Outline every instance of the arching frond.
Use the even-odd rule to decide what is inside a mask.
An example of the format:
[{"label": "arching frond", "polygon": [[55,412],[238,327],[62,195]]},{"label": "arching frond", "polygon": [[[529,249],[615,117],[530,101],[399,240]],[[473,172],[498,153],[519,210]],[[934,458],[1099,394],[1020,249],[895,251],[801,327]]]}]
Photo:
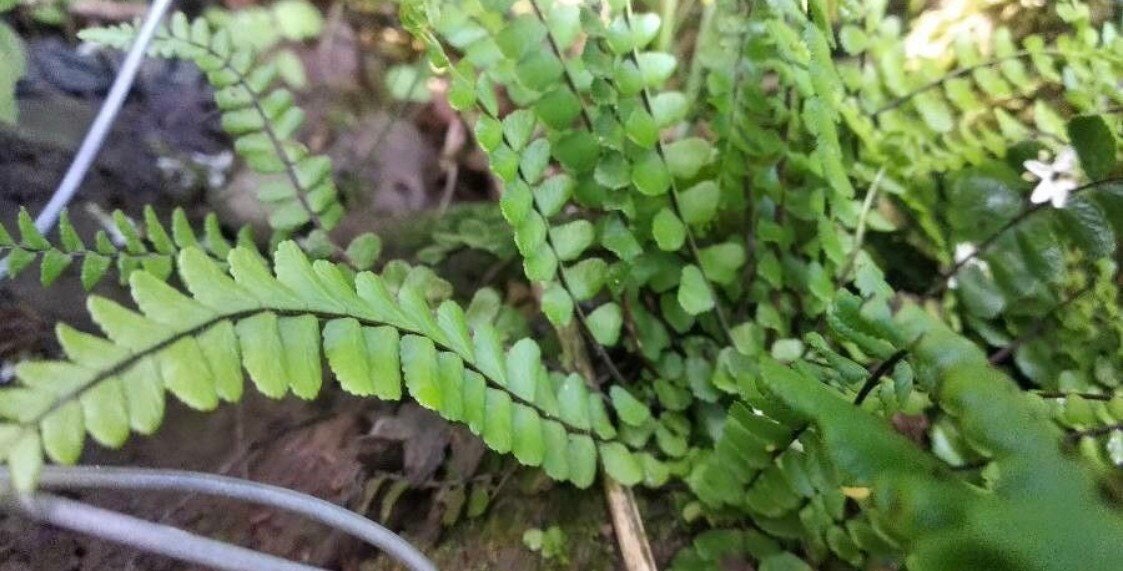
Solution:
[{"label": "arching frond", "polygon": [[450,420],[463,422],[495,451],[512,454],[526,465],[541,466],[551,477],[585,487],[592,483],[598,458],[615,478],[630,485],[643,480],[645,464],[659,464],[654,458],[621,442],[605,402],[576,375],[562,377],[548,373],[536,342],[524,338],[505,351],[494,328],[485,322],[469,327],[463,309],[449,300],[432,309],[415,283],[393,283],[369,271],[350,277],[343,267],[324,261],[310,262],[293,242],[284,242],[276,251],[274,272],[256,251],[241,246],[230,250],[227,271],[197,247],[184,248],[178,257],[178,272],[191,294],[186,296],[144,270],[130,275],[130,287],[139,312],[97,296],[89,300],[90,313],[106,335],[105,339],[61,326],[58,335],[68,360],[21,363],[17,371],[20,386],[0,390],[3,451],[21,489],[32,487],[43,453],[59,463],[76,462],[86,432],[104,446],[120,446],[131,431],[148,435],[161,424],[166,390],[191,407],[205,411],[242,397],[244,367],[257,390],[274,399],[292,393],[305,400],[317,396],[323,385],[321,361],[325,360],[345,391],[396,400],[406,395]]}]

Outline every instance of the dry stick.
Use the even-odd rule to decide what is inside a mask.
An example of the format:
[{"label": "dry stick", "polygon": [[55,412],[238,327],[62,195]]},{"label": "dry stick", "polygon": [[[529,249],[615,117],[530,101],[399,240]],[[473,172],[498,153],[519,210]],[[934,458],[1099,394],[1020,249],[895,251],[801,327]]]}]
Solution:
[{"label": "dry stick", "polygon": [[[1040,203],[1027,208],[1010,220],[981,243],[972,254],[955,263],[952,268],[938,276],[937,281],[925,294],[926,298],[940,294],[947,289],[950,279],[956,275],[963,267],[989,249],[1004,233],[1027,219],[1034,214],[1049,206],[1049,203]],[[1073,190],[1070,196],[1075,196],[1086,191],[1095,189],[1108,184],[1123,183],[1123,177],[1116,177],[1088,183]]]},{"label": "dry stick", "polygon": [[630,489],[624,487],[610,477],[604,477],[604,485],[617,541],[626,571],[656,571],[657,568],[634,497]]},{"label": "dry stick", "polygon": [[[608,507],[624,566],[627,571],[656,571],[657,569],[640,514],[631,490],[623,486],[605,472],[603,481]],[[556,327],[557,334],[562,338],[562,345],[574,348],[572,366],[585,378],[586,384],[595,387],[592,366],[587,355],[583,350],[583,337],[572,325],[568,327]]]},{"label": "dry stick", "polygon": [[145,15],[145,6],[139,4],[114,2],[106,0],[79,0],[68,5],[66,9],[72,15],[101,22],[128,22]]},{"label": "dry stick", "polygon": [[[629,489],[622,486],[606,473],[603,479],[609,509],[622,558],[627,571],[656,571],[657,568],[634,497]],[[599,342],[593,339],[592,344],[600,357],[609,367],[611,372],[618,382],[622,382],[623,378]],[[575,352],[575,367],[584,371],[594,371],[584,352]],[[562,54],[551,32],[548,31],[547,35],[551,48],[561,60]],[[583,328],[588,331],[587,320],[579,304],[575,303],[575,308]],[[564,74],[567,84],[576,96],[579,93],[567,68]],[[593,124],[587,109],[582,105],[582,117],[587,127],[591,132]],[[532,0],[531,4],[538,18],[545,23],[545,19],[536,2]],[[558,334],[564,336],[573,329],[559,329]],[[586,374],[586,383],[595,383],[596,379]],[[563,275],[559,272],[563,287],[568,288]],[[577,346],[581,346],[584,336],[578,335]]]}]

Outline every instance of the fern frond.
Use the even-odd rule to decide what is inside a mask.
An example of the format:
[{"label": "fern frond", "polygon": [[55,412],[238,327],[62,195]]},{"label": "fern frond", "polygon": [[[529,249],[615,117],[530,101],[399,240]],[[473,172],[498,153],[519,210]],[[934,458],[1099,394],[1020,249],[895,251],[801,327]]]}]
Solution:
[{"label": "fern frond", "polygon": [[[959,243],[977,243],[978,247],[972,255],[960,259],[938,279],[930,291],[939,293],[954,280],[966,314],[984,320],[994,319],[1019,303],[1029,302],[1043,309],[1058,302],[1062,294],[1060,289],[1074,266],[1065,260],[1065,250],[1075,251],[1092,261],[1111,257],[1117,248],[1119,231],[1123,230],[1115,214],[1123,208],[1123,193],[1118,179],[1109,179],[1084,185],[1077,189],[1064,209],[1055,209],[1046,204],[1033,205],[1015,212],[1009,207],[1023,202],[1024,184],[1012,170],[992,166],[987,168],[967,169],[957,174],[953,186],[952,203],[955,208],[976,209],[952,216],[952,237]],[[981,206],[988,200],[992,207]]]},{"label": "fern frond", "polygon": [[[891,522],[898,539],[913,556],[909,559],[928,568],[982,563],[983,559],[994,565],[1026,565],[1060,569],[1077,563],[1084,568],[1109,569],[1123,559],[1123,552],[1105,539],[1123,531],[1123,517],[1106,504],[1091,473],[1059,447],[1060,434],[1008,377],[988,366],[984,356],[972,343],[944,328],[919,308],[911,305],[896,316],[898,323],[922,337],[913,354],[936,381],[932,394],[944,412],[954,418],[967,439],[994,462],[1001,481],[985,493],[952,475],[874,417],[850,410],[849,405],[812,379],[790,375],[764,375],[767,389],[816,425],[849,485],[874,485],[873,505]],[[966,525],[982,525],[989,531],[983,536],[966,531]],[[1055,521],[1069,521],[1071,526],[1055,526]],[[877,460],[868,452],[877,447]],[[938,511],[943,517],[930,517]]]},{"label": "fern frond", "polygon": [[[267,183],[258,190],[258,198],[270,208],[269,224],[280,232],[287,233],[311,223],[318,229],[327,231],[334,227],[344,213],[333,181],[331,161],[327,156],[314,155],[293,137],[304,121],[304,112],[294,104],[291,92],[282,87],[274,87],[278,72],[273,64],[258,64],[251,49],[233,46],[231,31],[223,28],[215,30],[202,17],[191,22],[180,12],[171,18],[170,26],[159,31],[150,50],[153,55],[186,59],[194,62],[204,73],[215,90],[215,101],[222,114],[222,125],[235,139],[235,151],[256,171],[267,174],[283,174],[283,180]],[[129,23],[114,27],[83,30],[82,39],[121,49],[131,44],[136,31]]]},{"label": "fern frond", "polygon": [[[560,222],[562,211],[589,173],[589,169],[574,170],[573,160],[580,162],[579,155],[596,151],[595,142],[585,140],[584,144],[594,146],[581,149],[552,136],[551,130],[558,129],[560,134],[579,114],[588,122],[587,110],[576,94],[569,90],[573,80],[566,72],[554,76],[557,87],[544,83],[533,88],[544,93],[534,111],[522,109],[500,118],[488,70],[476,71],[466,60],[453,69],[452,103],[462,109],[477,102],[482,115],[475,127],[477,141],[489,155],[493,169],[507,185],[500,205],[504,217],[513,229],[516,246],[524,261],[523,267],[528,279],[544,283],[543,311],[555,326],[566,327],[576,314],[582,329],[593,341],[594,347],[603,363],[618,381],[624,380],[600,342],[618,340],[621,323],[617,320],[593,319],[580,304],[596,297],[607,283],[607,263],[601,258],[584,255],[595,244],[596,232],[594,224],[585,218]],[[555,3],[549,18],[535,7],[535,16],[524,16],[501,41],[504,56],[539,67],[560,63],[559,38],[571,42],[575,39],[576,7]],[[533,44],[548,41],[547,59],[531,63]],[[619,312],[619,305],[608,301],[599,316]],[[555,159],[565,172],[549,175],[548,168]],[[435,50],[444,49],[436,39],[430,43]],[[558,31],[562,21],[569,31]]]},{"label": "fern frond", "polygon": [[[732,550],[766,549],[746,552],[762,560],[774,552],[773,542],[791,536],[804,538],[812,561],[823,560],[822,548],[860,567],[863,553],[907,553],[910,565],[925,568],[987,564],[1003,566],[1033,562],[1043,568],[1065,568],[1061,561],[1080,561],[1089,568],[1108,569],[1123,557],[1119,550],[1101,550],[1085,561],[1081,554],[1123,529],[1123,519],[1097,492],[1096,477],[1060,448],[1061,435],[1030,397],[1018,391],[1011,380],[988,366],[984,355],[969,341],[951,332],[914,305],[896,315],[897,326],[920,340],[911,352],[936,404],[955,421],[967,442],[1001,473],[998,483],[981,494],[975,485],[889,428],[882,418],[856,408],[840,394],[797,366],[787,367],[765,358],[744,403],[733,406],[717,446],[691,479],[691,486],[707,504],[733,506],[750,515],[760,534],[749,547],[736,541]],[[706,560],[713,545],[703,542],[681,556],[682,569]],[[1057,528],[1055,521],[1079,522],[1079,530]],[[853,500],[861,511],[848,515],[843,505]],[[972,525],[986,526],[986,535],[965,530]],[[1065,474],[1063,484],[1045,473]],[[1026,522],[1025,513],[1035,513],[1034,523]],[[801,447],[791,447],[797,436]]]},{"label": "fern frond", "polygon": [[762,567],[766,565],[776,568],[801,568],[798,556],[784,550],[779,542],[756,530],[724,529],[713,529],[697,535],[690,546],[678,553],[672,563],[671,569],[675,571],[700,571],[717,568],[725,561],[748,557],[760,561]]},{"label": "fern frond", "polygon": [[[865,64],[841,63],[850,96],[842,109],[848,126],[866,143],[866,160],[894,165],[893,179],[900,180],[933,172],[946,172],[1005,155],[1010,145],[1034,137],[1054,148],[1070,142],[1064,126],[1067,116],[1101,113],[1119,103],[1118,92],[1109,81],[1123,70],[1119,43],[1088,29],[1080,40],[1065,34],[1048,42],[1040,36],[1029,36],[1018,43],[1008,28],[998,28],[987,47],[962,42],[950,64],[919,60],[906,62],[902,38],[886,32],[851,50],[852,55],[870,58]],[[1047,88],[1069,90],[1072,85],[1080,85],[1080,90],[1061,104],[1039,94]],[[917,69],[906,72],[906,64]]]},{"label": "fern frond", "polygon": [[[580,302],[600,291],[604,282],[561,285],[566,281],[603,273],[602,262],[584,260],[578,264],[596,264],[598,271],[569,271],[564,262],[576,260],[595,243],[597,224],[612,225],[612,218],[599,213],[616,210],[646,226],[659,213],[660,223],[647,238],[671,252],[683,247],[690,232],[667,193],[676,177],[690,182],[713,158],[710,143],[696,137],[673,143],[674,149],[661,156],[658,130],[685,116],[685,97],[676,92],[649,96],[645,90],[663,84],[674,69],[674,57],[654,52],[638,52],[654,38],[660,23],[652,13],[638,17],[634,34],[622,13],[606,28],[578,28],[578,22],[599,19],[588,7],[554,3],[522,15],[507,14],[506,7],[461,7],[440,5],[441,18],[432,27],[465,56],[452,68],[451,102],[462,109],[474,106],[484,113],[475,127],[478,142],[490,154],[493,168],[507,183],[503,210],[516,233],[529,278],[547,283],[545,302],[548,316],[557,324],[567,323]],[[689,280],[682,299],[693,300],[687,311],[701,314],[717,307],[708,279]],[[606,228],[602,244],[625,264],[633,263],[637,250],[611,238],[626,238],[638,246],[637,236],[608,236]],[[493,90],[502,84],[525,108],[500,118]],[[582,208],[585,220],[559,224],[550,221],[570,202]],[[715,210],[695,209],[690,224],[708,225]],[[444,44],[430,31],[421,27],[414,31],[438,50]],[[581,33],[591,36],[583,54],[569,55]],[[538,182],[550,163],[565,172]],[[682,263],[678,273],[691,276],[702,266],[697,259],[691,271]],[[481,59],[472,54],[495,52],[495,58]],[[618,70],[631,74],[627,81],[615,77]],[[682,241],[669,237],[681,232]]]},{"label": "fern frond", "polygon": [[[861,533],[871,526],[865,514],[847,515],[845,508],[848,496],[819,437],[791,406],[763,388],[760,381],[742,390],[742,402],[731,405],[720,437],[704,461],[700,462],[688,481],[693,491],[711,509],[733,508],[747,515],[770,535],[780,539],[794,533],[811,541],[811,560],[824,562],[830,554],[860,567],[866,554],[887,552],[887,545],[874,534]],[[851,399],[858,407],[876,389],[883,375],[908,364],[900,362],[906,352],[895,347],[902,342],[895,330],[885,331],[885,324],[859,316],[854,296],[841,295],[828,314],[828,320],[843,342],[860,343],[864,347],[888,347],[894,354],[871,372],[840,355],[833,354],[822,339],[809,339],[811,345],[830,358],[830,366],[820,370],[803,361],[797,361],[792,367],[807,376],[818,375],[816,382],[832,384],[841,390],[857,392]],[[776,377],[775,363],[765,357],[753,378]],[[837,371],[846,371],[855,369],[850,378],[831,382]],[[907,394],[894,396],[904,401]]]},{"label": "fern frond", "polygon": [[[38,258],[40,263],[40,280],[43,286],[49,286],[74,262],[81,260],[80,275],[83,287],[90,291],[115,265],[122,285],[126,283],[132,272],[142,269],[164,281],[172,275],[176,255],[182,248],[195,247],[222,261],[233,247],[220,230],[217,217],[213,214],[207,215],[204,225],[204,236],[200,239],[189,223],[183,210],[178,208],[173,213],[170,232],[159,220],[151,206],[144,209],[144,225],[136,225],[120,211],[114,211],[112,231],[123,244],[123,248],[117,245],[103,229],[94,236],[94,248],[89,248],[78,235],[65,211],[60,215],[59,228],[60,244],[53,244],[36,229],[32,219],[25,209],[21,209],[17,219],[18,240],[0,223],[0,256],[7,256],[9,273],[14,276],[22,272]],[[244,227],[237,235],[237,244],[247,248],[255,248],[250,227]]]},{"label": "fern frond", "polygon": [[629,485],[642,481],[645,465],[660,462],[622,443],[599,395],[589,391],[578,375],[561,378],[548,373],[536,342],[524,338],[504,352],[494,326],[479,321],[470,329],[462,308],[448,300],[433,311],[421,292],[407,280],[396,286],[373,273],[361,272],[351,281],[338,265],[323,261],[310,262],[293,242],[284,242],[277,249],[274,275],[257,252],[240,246],[230,250],[228,273],[198,248],[186,248],[178,255],[178,271],[191,294],[185,296],[144,270],[132,273],[129,284],[140,313],[99,297],[90,298],[89,310],[108,338],[84,334],[63,326],[58,336],[69,360],[22,363],[18,368],[19,387],[0,390],[0,417],[7,419],[3,450],[22,490],[33,486],[43,451],[55,462],[73,463],[80,452],[85,431],[105,446],[121,446],[130,431],[149,434],[161,423],[165,389],[193,408],[207,410],[242,397],[244,367],[258,390],[275,399],[290,393],[307,400],[322,389],[321,358],[325,359],[346,392],[395,400],[406,394],[450,420],[463,422],[495,451],[514,454],[524,465],[541,466],[551,477],[585,487],[592,482],[598,457],[613,477]]}]

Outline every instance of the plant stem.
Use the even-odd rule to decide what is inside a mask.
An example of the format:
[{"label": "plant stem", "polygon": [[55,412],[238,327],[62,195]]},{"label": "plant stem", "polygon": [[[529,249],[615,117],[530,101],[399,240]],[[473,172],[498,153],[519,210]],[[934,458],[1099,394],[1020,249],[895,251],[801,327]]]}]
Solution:
[{"label": "plant stem", "polygon": [[[631,491],[612,478],[605,470],[602,477],[609,512],[613,525],[618,546],[626,571],[657,571],[652,552],[637,505]],[[600,391],[592,375],[594,370],[586,352],[582,350],[582,336],[580,330],[571,323],[569,327],[554,327],[563,345],[577,348],[572,353],[572,361],[567,366],[582,376],[590,390]]]},{"label": "plant stem", "polygon": [[1051,391],[1033,391],[1033,393],[1043,398],[1052,399],[1063,399],[1078,396],[1087,400],[1109,401],[1115,396],[1108,394],[1102,394],[1079,392]]},{"label": "plant stem", "polygon": [[885,173],[885,168],[881,167],[870,186],[864,201],[858,222],[853,246],[844,266],[838,275],[835,285],[836,290],[847,281],[863,245],[867,226],[868,216],[879,191],[881,182]]},{"label": "plant stem", "polygon": [[[938,276],[936,283],[925,293],[926,298],[940,294],[947,289],[950,279],[971,261],[977,258],[991,247],[1003,234],[1043,209],[1050,206],[1049,202],[1031,205],[1006,223],[982,242],[971,255],[965,257],[954,264],[952,268]],[[1123,183],[1123,178],[1116,177],[1088,183],[1072,191],[1070,195],[1072,197],[1087,191],[1096,189],[1102,186],[1110,184]]]},{"label": "plant stem", "polygon": [[1109,434],[1117,430],[1123,430],[1123,423],[1121,423],[1083,430],[1070,432],[1067,437],[1070,442],[1075,442],[1084,437],[1097,437]]},{"label": "plant stem", "polygon": [[993,365],[1001,363],[1007,359],[1016,350],[1026,343],[1034,339],[1044,332],[1047,322],[1044,317],[1049,316],[1062,309],[1094,289],[1094,283],[1090,283],[1074,294],[1062,301],[1052,308],[1041,318],[1037,320],[1032,328],[1025,334],[1015,339],[1008,345],[997,351],[988,357],[988,362]]},{"label": "plant stem", "polygon": [[[1031,56],[1036,52],[1024,50],[1007,56],[996,58],[970,66],[958,69],[917,88],[873,111],[871,115],[875,117],[881,114],[898,108],[917,96],[925,92],[938,87],[953,79],[967,75],[977,70],[999,65],[1007,61],[1020,59]],[[1036,53],[1061,57],[1067,55],[1057,50],[1045,50]]]},{"label": "plant stem", "polygon": [[[721,300],[716,289],[709,279],[705,277],[704,282],[709,293],[714,302],[713,312],[717,319],[720,328],[727,342],[732,343],[733,337],[730,324],[721,306]],[[692,260],[701,268],[701,259],[700,250],[693,231],[690,227],[686,226],[686,240]],[[670,184],[670,200],[674,214],[682,220],[682,210],[676,182],[672,176]],[[650,114],[654,113],[648,88],[643,87],[638,94],[644,109]],[[624,6],[623,16],[627,27],[631,30],[633,17],[631,1],[627,1]],[[655,142],[655,150],[662,162],[667,165],[666,151],[661,139]],[[633,47],[628,55],[633,63],[639,66],[638,51]]]},{"label": "plant stem", "polygon": [[[672,46],[676,24],[676,16],[679,4],[678,0],[662,0],[661,5],[661,27],[659,35],[656,41],[656,50],[670,53]],[[714,4],[712,3],[706,7],[708,9]]]}]

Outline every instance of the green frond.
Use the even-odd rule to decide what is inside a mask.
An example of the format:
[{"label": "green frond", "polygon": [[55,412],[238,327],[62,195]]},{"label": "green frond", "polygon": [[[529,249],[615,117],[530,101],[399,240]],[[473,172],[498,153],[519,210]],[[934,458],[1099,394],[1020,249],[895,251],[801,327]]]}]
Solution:
[{"label": "green frond", "polygon": [[[228,271],[200,249],[188,246],[178,254],[177,269],[190,294],[182,294],[147,271],[136,271],[128,279],[137,311],[96,296],[89,300],[90,313],[107,338],[83,334],[64,327],[58,332],[68,360],[22,363],[17,370],[20,385],[2,390],[0,413],[13,435],[4,452],[22,490],[33,486],[43,452],[55,462],[74,463],[86,432],[104,446],[121,446],[130,431],[149,434],[160,424],[165,390],[195,409],[207,410],[242,397],[244,368],[256,389],[274,399],[290,393],[305,399],[315,398],[323,386],[321,360],[325,360],[346,392],[395,400],[406,394],[450,420],[464,422],[495,451],[512,453],[524,464],[543,467],[551,477],[585,487],[592,482],[599,459],[617,480],[633,485],[644,478],[644,463],[654,459],[619,442],[603,402],[575,374],[559,381],[547,371],[536,342],[524,338],[505,351],[493,324],[477,320],[470,327],[465,312],[452,301],[443,301],[435,310],[409,279],[396,285],[375,274],[363,271],[350,280],[339,266],[322,260],[311,262],[293,242],[283,242],[276,251],[273,271],[255,250],[240,246],[229,251]],[[626,404],[628,418],[640,414],[637,401]]]},{"label": "green frond", "polygon": [[[685,113],[686,100],[680,92],[648,93],[664,84],[677,66],[671,55],[644,50],[659,31],[659,19],[655,14],[633,15],[618,9],[606,28],[574,25],[599,19],[590,6],[536,1],[528,14],[515,15],[505,6],[457,6],[442,2],[431,30],[416,28],[447,61],[454,50],[460,59],[449,67],[452,81],[450,100],[457,108],[480,112],[474,130],[480,144],[489,154],[493,171],[504,181],[503,214],[513,229],[527,276],[550,290],[550,319],[559,326],[567,324],[580,306],[573,302],[597,297],[604,283],[573,283],[580,263],[598,255],[593,251],[600,245],[615,253],[617,237],[602,236],[600,244],[594,231],[604,210],[619,210],[639,226],[648,225],[659,206],[679,220],[683,216],[674,190],[679,181],[694,182],[714,157],[710,143],[697,137],[677,141],[665,147],[658,134]],[[699,255],[684,237],[694,231],[678,222],[684,239],[667,242],[659,230],[635,240],[659,242],[669,250],[688,249],[695,258]],[[502,85],[522,108],[500,117],[493,90]],[[690,204],[692,224],[703,227],[715,213],[715,208],[699,209]],[[582,212],[579,221],[565,215],[568,204]],[[575,52],[576,39],[586,35],[584,51]],[[715,302],[703,311],[721,310]],[[617,263],[631,262],[626,253]],[[711,291],[708,280],[700,283]]]},{"label": "green frond", "polygon": [[[272,63],[259,64],[249,47],[236,47],[231,40],[232,31],[224,28],[214,29],[203,17],[190,22],[182,13],[174,13],[168,27],[159,31],[149,52],[160,57],[187,59],[195,63],[205,74],[215,91],[215,101],[222,114],[222,126],[235,140],[235,150],[256,172],[282,175],[281,179],[264,184],[258,191],[258,198],[270,209],[269,222],[276,231],[287,233],[311,223],[318,229],[331,230],[344,214],[333,182],[331,162],[328,157],[313,154],[294,137],[304,120],[304,112],[295,105],[290,90],[275,86],[278,71]],[[132,24],[122,24],[114,27],[86,29],[80,34],[83,39],[121,49],[131,44],[136,31]]]},{"label": "green frond", "polygon": [[[203,236],[199,237],[189,223],[183,210],[175,209],[171,219],[171,234],[151,207],[145,207],[143,224],[135,223],[118,210],[113,213],[113,226],[95,235],[93,248],[87,246],[74,228],[65,211],[61,214],[59,224],[59,244],[53,244],[37,230],[31,217],[23,208],[17,218],[18,239],[0,223],[0,256],[7,256],[8,273],[13,276],[20,274],[38,259],[40,267],[40,281],[44,287],[51,285],[70,267],[78,261],[81,283],[89,291],[106,276],[111,268],[116,268],[121,284],[126,284],[133,271],[143,270],[162,280],[167,280],[173,273],[177,252],[186,247],[200,248],[216,259],[223,259],[233,246],[222,233],[216,215],[210,214],[205,219]],[[237,235],[236,244],[248,248],[255,248],[251,228],[245,227]],[[118,246],[107,232],[112,232],[122,244]]]},{"label": "green frond", "polygon": [[[1073,113],[1038,96],[1044,91],[1080,85],[1080,92],[1065,101],[1078,114],[1098,114],[1117,104],[1118,93],[1109,80],[1123,71],[1120,43],[1108,35],[1089,30],[1048,40],[1034,34],[1019,40],[1004,26],[995,30],[988,45],[959,41],[954,57],[934,59],[908,58],[902,36],[883,26],[874,34],[861,33],[867,40],[850,51],[863,61],[839,64],[849,97],[843,111],[848,127],[867,144],[865,160],[896,162],[893,179],[904,182],[912,176],[935,172],[946,172],[1006,155],[1008,147],[1029,138],[1040,138],[1045,145],[1055,148],[1070,143],[1064,124]],[[846,28],[859,34],[855,25]]]},{"label": "green frond", "polygon": [[[149,215],[142,226],[116,216],[117,245],[102,234],[89,249],[66,222],[55,247],[22,215],[13,234],[0,227],[0,243],[17,271],[38,257],[46,282],[84,255],[97,279],[121,258],[135,307],[93,296],[88,307],[103,336],[58,328],[65,360],[21,363],[16,384],[0,389],[0,452],[23,489],[31,488],[42,461],[75,462],[88,435],[107,447],[160,427],[167,393],[203,411],[241,398],[247,381],[268,397],[316,398],[330,373],[348,393],[390,400],[409,398],[474,432],[488,448],[584,488],[595,479],[598,466],[623,485],[686,483],[670,492],[697,536],[674,560],[676,569],[707,569],[741,559],[761,570],[839,567],[1110,569],[1123,559],[1111,538],[1123,531],[1114,482],[1123,459],[1123,397],[1117,393],[1123,362],[1117,238],[1123,230],[1117,111],[1123,42],[1111,24],[1096,30],[1076,0],[1056,6],[1069,31],[1022,39],[999,27],[986,46],[960,40],[942,59],[915,57],[902,44],[907,24],[881,2],[703,1],[700,18],[665,23],[627,2],[404,0],[400,17],[448,81],[448,101],[464,114],[502,189],[500,202],[445,217],[417,259],[435,265],[451,252],[468,247],[521,262],[540,310],[558,336],[533,340],[525,305],[506,307],[497,291],[479,290],[465,308],[452,300],[453,286],[426,267],[391,261],[372,274],[382,243],[371,233],[340,249],[326,235],[340,213],[327,162],[292,139],[302,120],[287,91],[272,88],[273,72],[233,45],[229,33],[177,16],[152,49],[194,61],[215,85],[224,125],[253,169],[284,175],[261,191],[280,235],[301,231],[300,243],[282,242],[272,255],[223,241],[213,218],[200,238],[178,217],[169,230]],[[1073,147],[1077,163],[1046,180],[1070,195],[1043,204],[1021,171],[1039,152]],[[128,43],[134,31],[127,26],[90,32],[85,36],[114,46]],[[679,26],[696,31],[691,48],[664,53]],[[589,376],[551,371],[558,364]]]}]

